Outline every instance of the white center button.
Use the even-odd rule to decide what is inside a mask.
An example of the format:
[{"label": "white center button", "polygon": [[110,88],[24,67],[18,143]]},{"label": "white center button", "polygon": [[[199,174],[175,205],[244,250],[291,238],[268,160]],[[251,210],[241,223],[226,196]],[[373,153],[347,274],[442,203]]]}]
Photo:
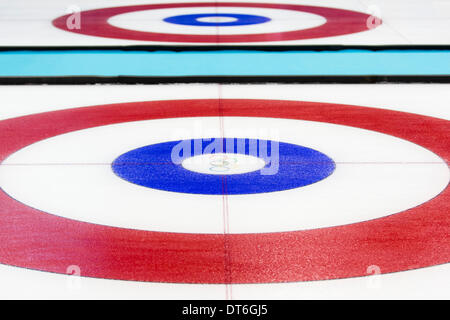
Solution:
[{"label": "white center button", "polygon": [[248,173],[262,169],[266,164],[264,160],[260,158],[248,155],[228,153],[216,153],[214,154],[203,154],[185,159],[181,164],[186,169],[195,172],[206,174],[227,175]]}]

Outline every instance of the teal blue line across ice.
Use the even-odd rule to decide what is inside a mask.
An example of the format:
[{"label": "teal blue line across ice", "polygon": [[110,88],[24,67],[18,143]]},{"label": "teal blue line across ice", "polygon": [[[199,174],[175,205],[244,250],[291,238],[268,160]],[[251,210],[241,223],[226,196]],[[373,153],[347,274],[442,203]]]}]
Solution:
[{"label": "teal blue line across ice", "polygon": [[270,76],[345,75],[450,75],[450,51],[446,50],[425,51],[415,50],[395,50],[377,51],[355,50],[331,51],[294,51],[279,52],[243,51],[179,52],[157,51],[153,52],[133,51],[108,51],[10,51],[0,52],[0,77],[65,76],[217,76]]}]

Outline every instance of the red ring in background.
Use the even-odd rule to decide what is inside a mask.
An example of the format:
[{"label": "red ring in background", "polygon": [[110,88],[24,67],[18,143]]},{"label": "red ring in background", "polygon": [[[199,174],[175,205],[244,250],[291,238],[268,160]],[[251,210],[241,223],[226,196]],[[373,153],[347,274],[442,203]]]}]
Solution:
[{"label": "red ring in background", "polygon": [[[143,231],[104,226],[63,218],[31,208],[0,192],[0,263],[51,272],[64,273],[69,265],[80,266],[82,276],[129,280],[184,283],[256,283],[318,280],[364,276],[369,265],[377,265],[385,273],[446,263],[450,261],[450,188],[447,187],[442,193],[424,204],[397,214],[369,221],[335,227],[289,232],[245,234],[196,234]],[[79,108],[43,113],[0,121],[0,161],[26,146],[44,139],[82,129],[131,121],[184,117],[221,116],[267,117],[308,120],[343,125],[376,131],[410,141],[426,148],[448,161],[450,154],[449,121],[420,115],[388,110],[336,104],[293,101],[222,99],[219,106],[218,100],[187,100],[136,102]]]},{"label": "red ring in background", "polygon": [[[360,32],[368,30],[367,21],[371,16],[364,13],[342,9],[312,6],[263,3],[222,3],[213,2],[209,3],[175,3],[114,7],[90,10],[81,12],[81,29],[68,29],[67,21],[71,14],[61,16],[53,21],[54,26],[63,30],[86,35],[110,38],[142,41],[177,42],[206,43],[231,43],[281,41],[311,39],[336,36]],[[282,9],[309,13],[319,15],[326,19],[326,23],[316,27],[306,29],[274,33],[227,35],[199,35],[160,33],[148,32],[125,29],[113,26],[107,20],[117,15],[133,12],[147,10],[175,8],[188,8],[190,7],[236,7]]]}]

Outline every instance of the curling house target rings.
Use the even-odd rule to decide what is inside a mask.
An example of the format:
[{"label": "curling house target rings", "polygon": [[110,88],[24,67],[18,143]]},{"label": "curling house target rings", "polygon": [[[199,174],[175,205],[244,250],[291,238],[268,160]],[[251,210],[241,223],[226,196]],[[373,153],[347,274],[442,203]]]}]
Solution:
[{"label": "curling house target rings", "polygon": [[[300,231],[250,234],[194,234],[142,231],[103,226],[63,218],[31,208],[11,198],[5,192],[0,193],[0,207],[3,212],[0,218],[0,263],[65,274],[68,265],[79,265],[83,276],[113,279],[186,283],[254,283],[334,279],[366,275],[366,266],[377,265],[385,273],[446,263],[450,261],[450,246],[448,241],[450,192],[448,188],[429,201],[411,209],[379,219],[337,227]],[[184,100],[125,103],[72,109],[42,113],[0,121],[1,161],[22,148],[44,139],[78,130],[131,121],[184,117],[233,116],[255,117],[260,116],[314,121],[344,125],[380,132],[413,142],[435,153],[445,161],[450,159],[449,122],[441,119],[390,110],[324,103],[293,101],[223,99],[219,109],[216,100]],[[441,248],[438,255],[427,249],[431,246]],[[29,235],[21,238],[14,237],[17,233]],[[425,127],[428,133],[422,134]]]},{"label": "curling house target rings", "polygon": [[[109,38],[143,41],[168,42],[213,43],[234,43],[280,41],[311,39],[351,34],[369,30],[367,22],[371,16],[364,13],[348,10],[324,7],[284,4],[227,2],[218,4],[210,1],[210,3],[176,3],[141,5],[114,7],[90,10],[81,12],[81,29],[72,29],[67,26],[67,22],[71,15],[65,15],[55,19],[52,24],[57,28],[67,31],[85,35]],[[246,34],[234,34],[230,35],[216,34],[181,34],[139,31],[126,29],[111,25],[107,20],[118,15],[139,11],[178,8],[198,8],[200,7],[235,7],[291,10],[297,12],[303,12],[318,15],[326,19],[325,23],[316,27],[298,30],[272,33]]]}]

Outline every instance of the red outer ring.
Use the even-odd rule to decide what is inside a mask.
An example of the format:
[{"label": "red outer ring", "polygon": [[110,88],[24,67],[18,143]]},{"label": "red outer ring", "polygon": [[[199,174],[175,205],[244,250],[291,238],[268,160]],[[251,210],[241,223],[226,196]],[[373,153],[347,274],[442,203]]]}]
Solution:
[{"label": "red outer ring", "polygon": [[[60,17],[53,21],[53,25],[63,30],[86,35],[110,38],[145,41],[174,42],[209,43],[227,43],[281,41],[311,39],[336,36],[360,32],[368,30],[367,21],[371,16],[364,13],[341,9],[324,7],[265,3],[219,3],[213,2],[209,3],[181,3],[161,4],[128,6],[97,9],[81,12],[81,29],[69,29],[66,23],[71,14]],[[326,19],[326,23],[317,27],[306,29],[275,33],[228,35],[190,35],[148,32],[131,30],[116,27],[108,23],[108,19],[120,14],[146,10],[195,7],[217,7],[236,7],[282,9],[304,12],[320,15]]]},{"label": "red outer ring", "polygon": [[[62,218],[33,209],[0,192],[0,263],[65,274],[67,266],[78,265],[83,276],[129,280],[188,283],[253,283],[316,280],[364,276],[369,265],[377,265],[385,273],[446,263],[450,261],[450,188],[447,187],[439,196],[417,207],[382,218],[343,226],[291,232],[248,234],[190,234],[141,231],[103,226]],[[387,110],[335,104],[293,101],[224,99],[219,100],[185,100],[127,103],[71,109],[38,114],[0,121],[0,160],[28,145],[53,136],[93,127],[139,120],[205,116],[259,116],[316,121],[343,125],[381,132],[413,142],[426,148],[448,161],[450,154],[449,121],[413,114]]]}]

